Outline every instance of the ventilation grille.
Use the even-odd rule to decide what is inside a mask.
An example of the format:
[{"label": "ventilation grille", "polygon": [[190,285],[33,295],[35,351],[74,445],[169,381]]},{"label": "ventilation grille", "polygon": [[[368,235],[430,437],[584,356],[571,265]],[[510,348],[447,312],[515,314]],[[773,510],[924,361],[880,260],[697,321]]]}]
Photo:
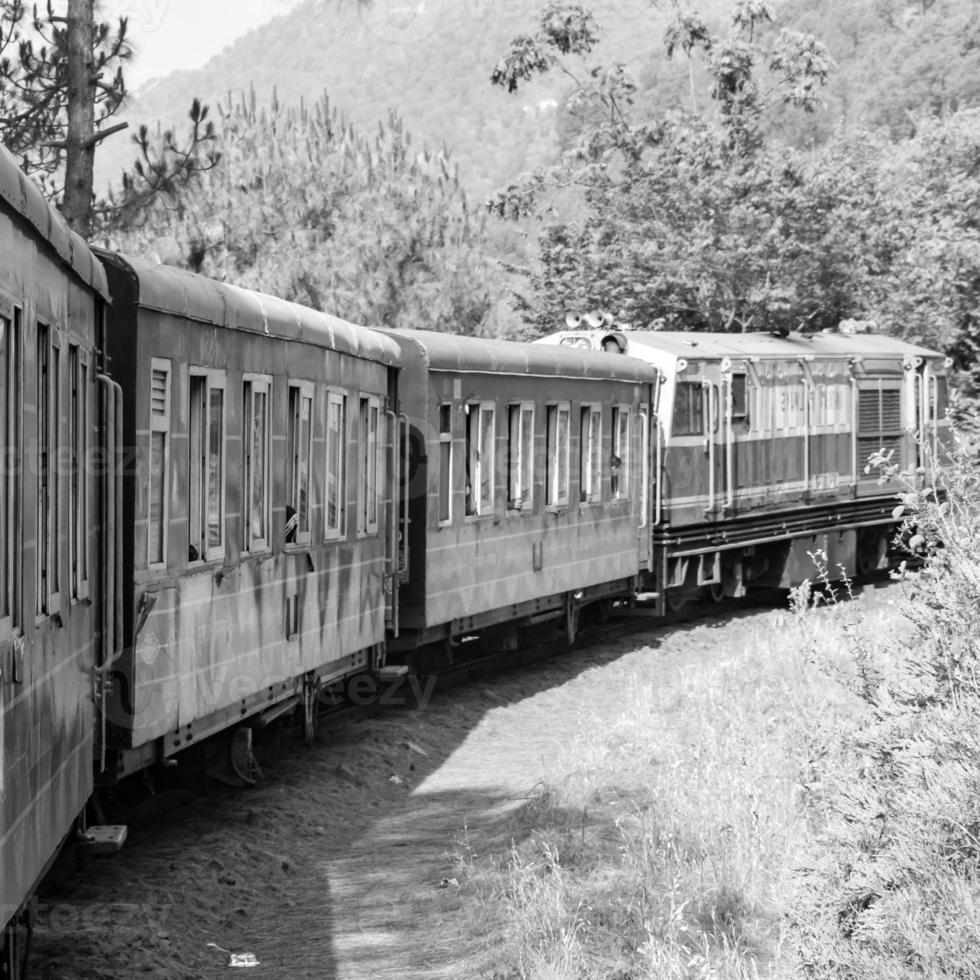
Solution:
[{"label": "ventilation grille", "polygon": [[167,416],[168,373],[165,369],[153,368],[151,379],[151,415],[159,417]]},{"label": "ventilation grille", "polygon": [[901,411],[901,394],[899,390],[892,389],[881,391],[881,423],[882,431],[887,432],[901,431],[902,426]]},{"label": "ventilation grille", "polygon": [[875,390],[859,390],[859,432],[864,433],[871,432],[878,433],[880,429],[881,413],[880,414],[879,392]]}]

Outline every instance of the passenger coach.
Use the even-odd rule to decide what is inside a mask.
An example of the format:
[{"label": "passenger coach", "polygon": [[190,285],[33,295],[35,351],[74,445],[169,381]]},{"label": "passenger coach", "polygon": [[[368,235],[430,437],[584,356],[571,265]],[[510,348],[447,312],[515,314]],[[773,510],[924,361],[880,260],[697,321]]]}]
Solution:
[{"label": "passenger coach", "polygon": [[648,442],[652,372],[646,363],[626,357],[615,360],[589,352],[426,332],[400,331],[389,335],[400,348],[404,371],[402,391],[410,457],[400,532],[402,542],[399,634],[390,645],[403,651],[441,642],[447,655],[462,636],[492,627],[532,624],[559,617],[573,638],[581,608],[608,598],[631,596],[650,558]]},{"label": "passenger coach", "polygon": [[393,568],[387,529],[391,526],[397,345],[389,338],[310,309],[182,271],[101,252],[113,298],[108,330],[109,365],[125,406],[121,437],[127,452],[121,495],[125,559],[116,586],[123,641],[112,669],[112,694],[104,704],[111,775],[117,777],[162,760],[248,718],[259,723],[302,706],[310,738],[320,687],[375,664],[382,656],[386,628],[392,621]]},{"label": "passenger coach", "polygon": [[3,454],[0,470],[0,976],[19,976],[30,939],[25,904],[82,810],[92,790],[94,723],[92,688],[99,681],[98,666],[109,656],[111,639],[102,602],[105,447],[98,442],[103,405],[99,393],[101,365],[96,354],[102,339],[106,281],[101,264],[0,146],[0,432]]}]

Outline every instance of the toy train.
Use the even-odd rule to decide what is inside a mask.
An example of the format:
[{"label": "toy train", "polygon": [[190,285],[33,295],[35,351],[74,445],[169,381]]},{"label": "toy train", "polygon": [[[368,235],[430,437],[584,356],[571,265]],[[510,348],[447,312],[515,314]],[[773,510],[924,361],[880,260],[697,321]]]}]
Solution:
[{"label": "toy train", "polygon": [[[943,356],[883,336],[707,335],[572,329],[533,344],[363,328],[303,307],[189,273],[87,248],[4,152],[0,152],[0,399],[5,454],[0,494],[0,978],[21,976],[30,932],[30,896],[69,834],[100,842],[100,829],[84,827],[86,806],[96,787],[161,764],[218,733],[236,734],[292,713],[312,738],[320,696],[354,677],[425,669],[452,658],[462,638],[483,633],[516,644],[520,632],[558,627],[573,639],[582,611],[642,595],[660,611],[700,595],[738,596],[754,585],[788,586],[814,574],[808,553],[819,548],[850,573],[886,563],[896,488],[863,471],[867,455],[884,447],[905,467],[946,436]],[[101,831],[109,848],[119,841],[111,828]]]}]

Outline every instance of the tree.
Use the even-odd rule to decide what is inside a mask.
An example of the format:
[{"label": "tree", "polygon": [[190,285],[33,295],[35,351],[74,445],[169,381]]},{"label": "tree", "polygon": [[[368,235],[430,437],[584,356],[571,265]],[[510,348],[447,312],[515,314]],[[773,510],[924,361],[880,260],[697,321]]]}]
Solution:
[{"label": "tree", "polygon": [[437,329],[466,334],[494,334],[500,330],[496,317],[497,270],[485,252],[485,217],[471,208],[448,154],[415,147],[396,115],[379,125],[374,139],[365,138],[332,107],[325,95],[309,105],[259,107],[254,94],[222,107],[218,138],[223,165],[205,174],[185,195],[183,209],[152,204],[145,222],[114,237],[113,244],[209,275],[329,311],[352,321],[376,325]]},{"label": "tree", "polygon": [[[807,228],[812,216],[802,191],[802,166],[784,153],[769,153],[760,122],[769,107],[782,101],[812,111],[830,66],[826,52],[809,36],[774,29],[769,8],[759,0],[743,0],[735,5],[728,34],[715,34],[696,13],[679,10],[665,37],[668,55],[700,53],[707,63],[712,111],[673,111],[639,118],[633,104],[637,85],[622,66],[592,67],[583,74],[567,64],[567,56],[591,53],[599,33],[591,13],[580,7],[553,3],[544,11],[539,32],[516,39],[494,70],[491,81],[512,91],[539,73],[559,69],[574,80],[568,108],[586,120],[577,139],[559,165],[526,175],[492,199],[491,210],[514,217],[559,208],[573,217],[548,223],[541,236],[541,271],[530,273],[531,294],[518,300],[518,306],[539,329],[553,329],[566,313],[600,305],[638,326],[658,325],[698,329],[787,329],[787,324],[840,316],[834,297],[810,293],[821,277],[800,278],[800,264],[818,241],[821,227]],[[787,241],[798,232],[804,236],[787,248]]]},{"label": "tree", "polygon": [[144,128],[137,139],[140,158],[124,179],[123,191],[116,200],[95,205],[93,186],[94,154],[101,142],[126,127],[126,123],[112,123],[127,95],[123,66],[132,57],[126,17],[114,25],[96,20],[93,0],[46,1],[45,7],[28,10],[22,0],[0,0],[0,124],[5,144],[18,157],[24,170],[39,180],[46,195],[57,203],[69,224],[84,237],[90,237],[95,224],[132,219],[136,210],[158,194],[173,194],[196,173],[214,165],[213,130],[206,120],[207,112],[196,100],[191,110],[192,127],[187,146],[179,147],[170,132],[151,142]]}]

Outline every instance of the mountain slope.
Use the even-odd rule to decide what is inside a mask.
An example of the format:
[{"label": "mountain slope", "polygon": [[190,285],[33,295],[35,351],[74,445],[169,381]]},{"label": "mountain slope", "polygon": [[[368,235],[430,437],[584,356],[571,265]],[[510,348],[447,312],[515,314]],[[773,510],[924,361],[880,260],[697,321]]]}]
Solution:
[{"label": "mountain slope", "polygon": [[[557,75],[514,96],[489,86],[491,69],[515,35],[533,30],[542,0],[409,0],[380,0],[366,7],[349,2],[304,1],[297,8],[241,38],[198,71],[182,71],[147,84],[133,99],[127,117],[132,124],[161,120],[164,126],[179,124],[193,97],[199,96],[215,110],[230,96],[254,87],[260,102],[269,100],[274,90],[283,103],[316,98],[324,88],[344,115],[360,126],[371,126],[395,107],[418,140],[437,147],[446,142],[460,166],[464,183],[479,195],[515,176],[520,170],[543,162],[555,151],[555,109],[569,80]],[[644,0],[609,0],[594,6],[603,33],[602,58],[624,61],[638,71],[653,52],[661,53],[664,16]],[[132,156],[132,145],[122,136],[105,145],[99,163],[100,183],[115,177]]]}]

